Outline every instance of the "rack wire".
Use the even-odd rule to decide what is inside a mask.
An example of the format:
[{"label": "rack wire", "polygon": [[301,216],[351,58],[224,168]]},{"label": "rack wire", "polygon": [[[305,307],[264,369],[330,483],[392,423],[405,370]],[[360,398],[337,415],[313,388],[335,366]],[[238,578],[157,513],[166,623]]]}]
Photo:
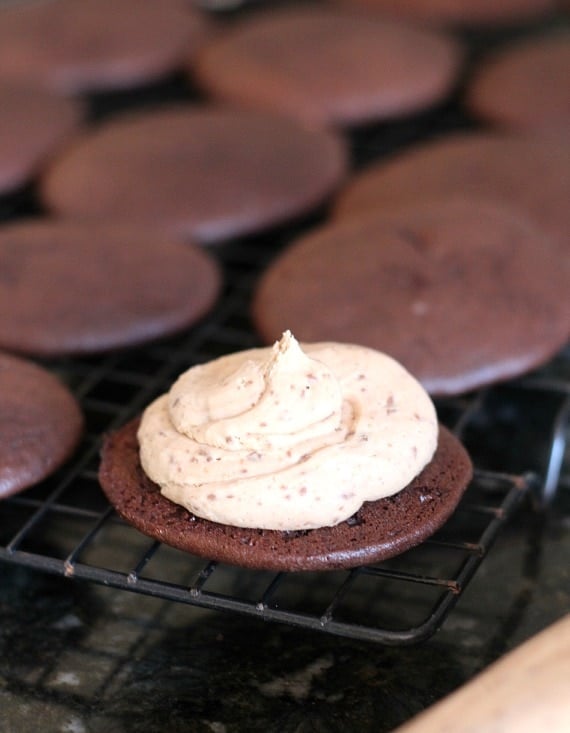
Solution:
[{"label": "rack wire", "polygon": [[[102,436],[133,417],[183,369],[223,353],[258,345],[247,316],[250,293],[257,276],[273,253],[258,240],[221,249],[219,255],[226,272],[226,290],[216,310],[197,327],[180,336],[142,348],[95,357],[60,360],[49,364],[79,397],[87,420],[87,434],[74,460],[42,484],[3,502],[0,535],[0,559],[59,575],[219,611],[229,611],[347,637],[390,644],[411,644],[428,638],[441,625],[489,551],[502,526],[509,520],[525,496],[547,501],[554,495],[564,469],[570,407],[570,360],[566,353],[546,369],[521,381],[438,402],[439,416],[465,443],[476,461],[475,477],[453,517],[432,539],[392,560],[354,570],[313,573],[279,573],[245,570],[196,558],[146,538],[118,518],[105,499],[96,480]],[[513,443],[513,431],[533,445],[532,454]],[[520,466],[521,454],[528,465]]]},{"label": "rack wire", "polygon": [[[102,437],[136,415],[184,369],[227,353],[260,345],[249,320],[249,302],[256,280],[271,259],[292,237],[320,219],[323,211],[310,220],[260,237],[232,243],[214,250],[225,272],[225,288],[216,308],[201,323],[181,335],[145,346],[100,356],[55,360],[45,364],[66,382],[82,404],[88,430],[75,456],[62,469],[39,485],[3,501],[0,510],[0,560],[76,580],[81,580],[213,610],[231,612],[342,636],[393,645],[423,642],[440,627],[490,550],[502,527],[509,522],[523,501],[541,508],[553,501],[558,492],[570,488],[568,449],[570,413],[570,350],[565,351],[543,369],[521,380],[436,402],[440,419],[463,441],[475,461],[475,476],[453,517],[429,541],[389,561],[352,570],[314,573],[280,573],[246,570],[204,560],[155,542],[121,521],[108,504],[96,481]],[[355,167],[395,151],[415,141],[470,126],[454,99],[442,106],[414,119],[358,131],[351,143]],[[91,118],[97,121],[120,109],[190,98],[186,85],[174,79],[141,95],[111,95],[92,100]],[[38,213],[31,190],[2,201],[0,221]]]}]

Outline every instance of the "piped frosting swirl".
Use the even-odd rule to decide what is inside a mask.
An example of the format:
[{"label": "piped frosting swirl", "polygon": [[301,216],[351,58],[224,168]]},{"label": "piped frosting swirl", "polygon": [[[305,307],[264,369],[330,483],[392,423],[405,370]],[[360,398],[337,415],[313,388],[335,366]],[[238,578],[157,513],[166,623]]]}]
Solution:
[{"label": "piped frosting swirl", "polygon": [[337,524],[351,516],[365,502],[393,494],[405,487],[430,460],[437,444],[437,421],[433,404],[421,386],[400,365],[382,353],[354,345],[326,343],[301,346],[288,331],[273,347],[238,352],[192,368],[180,376],[167,394],[158,398],[145,411],[138,434],[142,467],[166,497],[200,517],[235,526],[282,530],[306,529]]}]

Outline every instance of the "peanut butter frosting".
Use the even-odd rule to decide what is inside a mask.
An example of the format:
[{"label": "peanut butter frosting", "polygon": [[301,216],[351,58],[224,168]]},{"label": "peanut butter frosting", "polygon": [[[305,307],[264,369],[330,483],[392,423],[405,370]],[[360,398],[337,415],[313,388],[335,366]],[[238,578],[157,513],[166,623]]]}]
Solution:
[{"label": "peanut butter frosting", "polygon": [[278,530],[300,530],[335,525],[351,517],[365,501],[374,501],[401,491],[431,460],[437,445],[438,427],[435,409],[425,390],[401,365],[385,354],[353,344],[321,343],[301,345],[287,332],[271,347],[238,352],[189,369],[173,384],[169,392],[155,400],[144,412],[138,434],[141,462],[146,475],[159,485],[164,496],[202,518],[232,526]]}]

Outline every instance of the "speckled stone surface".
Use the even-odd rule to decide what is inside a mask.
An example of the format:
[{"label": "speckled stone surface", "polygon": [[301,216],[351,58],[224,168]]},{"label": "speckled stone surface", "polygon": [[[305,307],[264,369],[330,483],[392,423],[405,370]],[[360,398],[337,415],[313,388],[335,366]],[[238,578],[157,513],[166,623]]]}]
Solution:
[{"label": "speckled stone surface", "polygon": [[570,607],[570,531],[568,496],[544,519],[525,508],[502,534],[459,603],[434,638],[421,645],[410,647],[383,647],[236,616],[204,611],[174,603],[45,575],[25,568],[0,564],[0,713],[3,733],[35,732],[41,719],[43,733],[148,733],[156,731],[212,733],[265,732],[294,733],[356,731],[360,733],[389,731],[470,679],[477,671],[563,615]]}]

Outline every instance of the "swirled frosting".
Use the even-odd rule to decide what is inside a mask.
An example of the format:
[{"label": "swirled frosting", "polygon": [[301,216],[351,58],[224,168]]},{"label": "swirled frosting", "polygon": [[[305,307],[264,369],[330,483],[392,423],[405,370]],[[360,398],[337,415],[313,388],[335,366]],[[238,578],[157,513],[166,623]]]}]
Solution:
[{"label": "swirled frosting", "polygon": [[434,406],[424,389],[401,365],[382,353],[356,345],[327,343],[300,345],[288,331],[273,347],[245,350],[193,367],[179,377],[168,393],[158,398],[145,410],[138,433],[141,462],[145,473],[160,486],[162,494],[201,518],[234,526],[280,530],[299,530],[334,525],[352,516],[365,501],[377,500],[402,490],[434,456],[439,431]]}]

